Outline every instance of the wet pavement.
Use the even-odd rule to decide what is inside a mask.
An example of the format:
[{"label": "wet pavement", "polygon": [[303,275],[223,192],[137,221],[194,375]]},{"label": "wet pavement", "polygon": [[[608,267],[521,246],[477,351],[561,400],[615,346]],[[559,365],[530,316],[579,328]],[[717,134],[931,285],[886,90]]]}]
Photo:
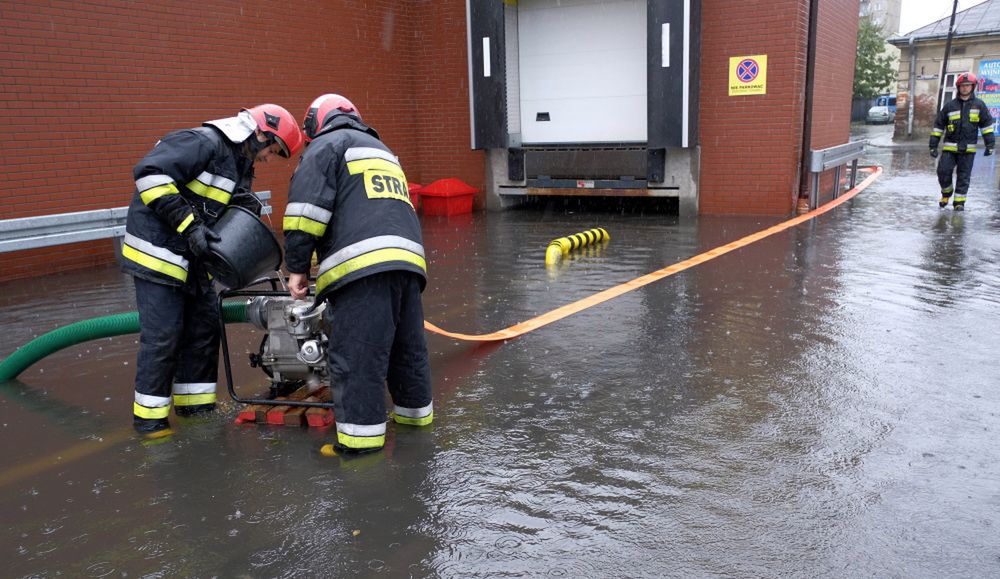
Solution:
[{"label": "wet pavement", "polygon": [[[883,177],[847,204],[813,220],[510,341],[478,346],[430,336],[436,423],[428,429],[390,426],[385,452],[355,459],[325,458],[317,451],[329,432],[233,423],[238,407],[228,402],[211,418],[174,420],[177,433],[161,444],[142,444],[129,433],[136,335],[98,340],[63,350],[28,368],[17,382],[0,385],[0,447],[6,460],[0,475],[0,551],[8,576],[487,577],[585,576],[590,577],[983,577],[1000,575],[1000,447],[997,443],[1000,305],[1000,201],[996,158],[978,159],[966,213],[939,210],[932,162],[921,145],[870,147],[865,159],[885,165]],[[432,277],[424,298],[427,319],[448,330],[477,334],[497,330],[778,223],[778,218],[704,217],[687,224],[652,207],[616,207],[556,202],[500,214],[423,219]],[[62,324],[134,308],[129,280],[108,267],[0,284],[0,355]],[[610,244],[585,250],[550,271],[542,263],[549,240],[596,225],[611,232]],[[244,395],[260,392],[267,378],[241,361],[261,339],[256,329],[230,325],[237,383]],[[876,136],[887,127],[856,127],[858,136]]]}]

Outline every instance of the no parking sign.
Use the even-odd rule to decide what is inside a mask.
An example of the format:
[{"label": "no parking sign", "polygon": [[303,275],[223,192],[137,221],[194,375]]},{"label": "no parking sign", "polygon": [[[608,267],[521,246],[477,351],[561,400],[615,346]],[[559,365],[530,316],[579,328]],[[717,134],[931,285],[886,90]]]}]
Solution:
[{"label": "no parking sign", "polygon": [[730,58],[729,73],[729,96],[734,96],[766,94],[766,79],[767,55],[753,55],[751,56],[739,56]]}]

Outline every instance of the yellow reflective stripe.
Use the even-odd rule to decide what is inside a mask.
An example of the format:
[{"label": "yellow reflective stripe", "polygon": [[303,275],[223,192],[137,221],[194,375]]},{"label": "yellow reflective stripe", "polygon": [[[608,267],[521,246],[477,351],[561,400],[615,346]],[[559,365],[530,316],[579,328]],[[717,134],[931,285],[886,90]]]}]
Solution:
[{"label": "yellow reflective stripe", "polygon": [[431,424],[433,420],[433,411],[430,414],[424,417],[414,418],[404,416],[394,413],[393,418],[396,423],[409,425],[422,426]]},{"label": "yellow reflective stripe", "polygon": [[178,194],[178,188],[172,183],[162,185],[150,188],[140,193],[141,199],[145,205],[149,205],[153,201],[165,195],[174,194]]},{"label": "yellow reflective stripe", "polygon": [[969,120],[974,123],[978,123],[980,119],[980,117],[978,113],[976,114],[970,114]]},{"label": "yellow reflective stripe", "polygon": [[957,152],[957,145],[946,145],[942,148],[944,151]]},{"label": "yellow reflective stripe", "polygon": [[194,220],[194,213],[190,213],[182,222],[177,228],[176,231],[179,233],[183,233],[187,228]]},{"label": "yellow reflective stripe", "polygon": [[362,173],[369,170],[378,170],[396,174],[402,174],[402,168],[397,164],[381,158],[370,158],[353,161],[349,161],[347,164],[349,172],[351,175]]},{"label": "yellow reflective stripe", "polygon": [[207,404],[212,404],[217,401],[217,397],[216,393],[209,393],[205,394],[174,394],[173,398],[175,406],[189,406]]},{"label": "yellow reflective stripe", "polygon": [[993,126],[989,126],[981,131],[983,135],[994,133],[994,128]]},{"label": "yellow reflective stripe", "polygon": [[216,201],[224,205],[228,204],[231,198],[231,194],[223,190],[205,184],[196,179],[187,184],[187,188],[199,195]]},{"label": "yellow reflective stripe", "polygon": [[959,112],[952,112],[948,114],[948,120],[952,120],[960,118],[961,114],[960,110]]},{"label": "yellow reflective stripe", "polygon": [[133,404],[133,414],[137,417],[148,419],[160,419],[169,417],[170,405],[154,408],[145,407],[135,402]]},{"label": "yellow reflective stripe", "polygon": [[303,216],[287,216],[283,218],[283,231],[302,231],[321,238],[325,233],[327,226],[326,224],[313,220]]},{"label": "yellow reflective stripe", "polygon": [[966,152],[973,152],[976,150],[976,146],[974,144],[970,144],[966,146]]},{"label": "yellow reflective stripe", "polygon": [[943,134],[943,130],[934,128],[936,129],[934,129],[932,130],[931,135],[936,136],[940,136]]},{"label": "yellow reflective stripe", "polygon": [[956,196],[954,199],[954,203],[963,203],[966,201],[966,197],[962,197]]},{"label": "yellow reflective stripe", "polygon": [[122,250],[122,256],[135,262],[147,268],[177,279],[181,281],[186,281],[188,273],[184,268],[144,253],[128,245],[123,245]]},{"label": "yellow reflective stripe", "polygon": [[338,443],[348,448],[356,449],[377,448],[383,447],[385,443],[385,435],[371,436],[352,436],[338,431],[337,434]]},{"label": "yellow reflective stripe", "polygon": [[401,261],[414,264],[426,272],[426,263],[424,258],[417,254],[404,249],[394,248],[386,248],[373,251],[348,260],[322,273],[316,280],[317,294],[334,282],[356,271],[381,263],[397,261]]}]

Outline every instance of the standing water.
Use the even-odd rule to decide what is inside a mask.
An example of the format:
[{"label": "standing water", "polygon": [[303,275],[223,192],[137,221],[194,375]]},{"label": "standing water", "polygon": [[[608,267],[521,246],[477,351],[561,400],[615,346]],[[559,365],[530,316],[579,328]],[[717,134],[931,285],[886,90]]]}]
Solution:
[{"label": "standing water", "polygon": [[[1000,302],[1000,209],[994,160],[979,158],[965,215],[938,209],[933,164],[922,149],[872,149],[869,156],[887,168],[882,178],[852,201],[826,215],[509,341],[478,346],[433,335],[428,337],[435,390],[435,423],[428,429],[391,426],[385,451],[353,459],[320,456],[330,431],[233,423],[239,406],[228,402],[210,418],[172,419],[177,434],[159,444],[143,444],[130,433],[136,335],[97,340],[59,351],[0,387],[0,441],[6,461],[0,479],[0,548],[9,576],[490,577],[588,576],[595,577],[801,576],[980,577],[1000,575],[1000,448],[997,444]],[[423,218],[431,279],[424,297],[427,320],[449,330],[473,334],[495,331],[773,225],[778,218],[703,217],[691,223],[634,203],[614,208],[555,202],[527,209],[470,217]],[[134,308],[131,281],[110,267],[2,284],[0,356],[58,325]],[[229,326],[238,389],[246,396],[266,390],[267,378],[245,362],[262,337],[248,325]],[[547,241],[594,226],[607,228],[613,241],[575,253],[553,270],[543,266]]]}]

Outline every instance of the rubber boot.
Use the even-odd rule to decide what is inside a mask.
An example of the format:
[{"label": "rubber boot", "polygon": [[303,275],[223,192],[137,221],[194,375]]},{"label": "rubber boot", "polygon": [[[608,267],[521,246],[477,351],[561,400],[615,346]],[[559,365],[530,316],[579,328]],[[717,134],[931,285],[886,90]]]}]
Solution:
[{"label": "rubber boot", "polygon": [[133,423],[134,430],[145,438],[157,438],[168,435],[172,433],[169,422],[166,418],[156,419],[149,419],[133,416]]}]

